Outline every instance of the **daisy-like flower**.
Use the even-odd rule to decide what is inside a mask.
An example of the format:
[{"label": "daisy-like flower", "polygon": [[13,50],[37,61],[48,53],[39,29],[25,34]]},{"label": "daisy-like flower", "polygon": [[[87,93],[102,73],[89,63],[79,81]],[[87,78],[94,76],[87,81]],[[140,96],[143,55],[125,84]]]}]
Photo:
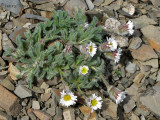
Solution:
[{"label": "daisy-like flower", "polygon": [[133,28],[134,26],[132,21],[128,21],[127,23],[129,35],[130,34],[131,36],[134,32]]},{"label": "daisy-like flower", "polygon": [[120,102],[124,102],[122,101],[126,98],[126,94],[127,93],[123,92],[117,88],[113,86],[110,86],[110,88],[108,90],[109,95],[111,98],[112,99],[117,103],[115,104],[119,104]]},{"label": "daisy-like flower", "polygon": [[107,38],[107,41],[106,46],[110,48],[112,50],[110,51],[115,51],[117,48],[117,42],[113,39],[115,38]]},{"label": "daisy-like flower", "polygon": [[114,59],[115,63],[118,63],[119,62],[122,50],[120,47],[119,49],[114,52]]},{"label": "daisy-like flower", "polygon": [[96,53],[97,49],[97,45],[96,47],[95,43],[90,42],[90,44],[88,44],[87,48],[88,52],[92,58]]},{"label": "daisy-like flower", "polygon": [[86,75],[89,71],[89,70],[88,66],[84,65],[85,66],[80,66],[79,70],[79,74]]},{"label": "daisy-like flower", "polygon": [[86,23],[84,24],[84,28],[88,28],[88,25],[90,24]]},{"label": "daisy-like flower", "polygon": [[101,109],[102,105],[102,101],[103,102],[101,97],[99,97],[94,94],[92,96],[86,100],[87,105],[90,107],[91,107],[93,113],[93,110]]},{"label": "daisy-like flower", "polygon": [[63,105],[61,106],[66,106],[66,107],[76,104],[77,98],[78,97],[74,95],[71,91],[67,90],[63,90],[61,93],[60,105],[61,104]]}]

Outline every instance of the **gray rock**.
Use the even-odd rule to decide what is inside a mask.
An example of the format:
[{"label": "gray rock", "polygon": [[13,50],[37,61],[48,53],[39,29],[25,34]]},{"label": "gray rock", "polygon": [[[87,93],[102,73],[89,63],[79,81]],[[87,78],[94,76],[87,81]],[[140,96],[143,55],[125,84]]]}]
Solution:
[{"label": "gray rock", "polygon": [[142,43],[142,41],[140,37],[134,37],[130,39],[131,42],[129,46],[129,49],[136,49],[140,47]]},{"label": "gray rock", "polygon": [[6,18],[7,14],[7,12],[1,12],[0,15],[0,20],[2,20]]},{"label": "gray rock", "polygon": [[96,6],[100,6],[104,1],[105,0],[94,0],[93,4]]},{"label": "gray rock", "polygon": [[17,86],[14,92],[15,94],[21,98],[25,98],[33,96],[32,95],[32,94],[31,90],[30,90],[22,85],[18,85],[20,86]]},{"label": "gray rock", "polygon": [[2,31],[0,29],[0,56],[2,52]]},{"label": "gray rock", "polygon": [[143,62],[138,62],[142,65],[146,65],[151,66],[154,68],[158,68],[158,66],[159,68],[158,59],[153,59]]},{"label": "gray rock", "polygon": [[132,115],[131,120],[140,120],[139,117],[132,113]]},{"label": "gray rock", "polygon": [[52,0],[27,0],[33,2],[35,4],[42,4],[50,2]]},{"label": "gray rock", "polygon": [[13,28],[13,22],[9,22],[5,24],[5,29],[10,30]]},{"label": "gray rock", "polygon": [[158,0],[150,0],[155,7],[159,7],[160,5],[160,1]]},{"label": "gray rock", "polygon": [[56,8],[53,2],[48,2],[50,3],[45,3],[40,5],[36,5],[36,8],[41,10],[48,11],[52,11],[56,9]]},{"label": "gray rock", "polygon": [[103,4],[100,6],[106,6],[113,2],[115,0],[105,0]]},{"label": "gray rock", "polygon": [[40,109],[40,106],[39,101],[32,101],[32,108],[35,109]]},{"label": "gray rock", "polygon": [[45,90],[49,88],[49,85],[44,82],[43,82],[41,86],[39,87]]},{"label": "gray rock", "polygon": [[134,100],[132,99],[131,99],[123,106],[125,113],[129,113],[136,105]]},{"label": "gray rock", "polygon": [[24,116],[20,119],[23,120],[29,120],[29,116]]},{"label": "gray rock", "polygon": [[64,10],[69,12],[69,13],[72,17],[74,14],[78,9],[79,8],[83,10],[81,11],[84,11],[88,8],[84,0],[71,0],[67,2],[64,6]]},{"label": "gray rock", "polygon": [[94,9],[94,5],[91,0],[86,0],[86,2],[88,6],[89,10],[90,10]]},{"label": "gray rock", "polygon": [[160,104],[159,100],[160,96],[160,91],[157,91],[153,88],[146,90],[145,92],[141,94],[140,98],[140,102],[149,109],[153,112],[159,116],[160,116]]},{"label": "gray rock", "polygon": [[17,15],[20,15],[22,8],[23,7],[20,1],[18,0],[11,0],[13,1],[9,0],[1,0],[0,3],[0,5],[6,9],[7,10],[12,12]]},{"label": "gray rock", "polygon": [[0,111],[0,119],[3,120],[9,120],[9,115],[8,115],[4,112]]},{"label": "gray rock", "polygon": [[42,93],[40,94],[44,93],[44,90],[41,88],[34,86],[32,90],[33,92],[38,93]]},{"label": "gray rock", "polygon": [[133,63],[129,62],[126,67],[126,71],[130,73],[135,73],[136,69],[137,69],[137,65]]},{"label": "gray rock", "polygon": [[144,115],[142,116],[147,116],[151,113],[150,112],[144,105],[141,105],[137,107],[134,112],[137,116]]},{"label": "gray rock", "polygon": [[115,35],[111,36],[113,37],[120,47],[128,47],[129,43],[128,42],[128,37],[121,36]]},{"label": "gray rock", "polygon": [[125,77],[125,73],[126,75],[124,66],[122,67],[121,68],[121,76],[124,77]]},{"label": "gray rock", "polygon": [[[5,61],[0,57],[0,63],[1,67],[5,67],[6,65]],[[0,43],[1,43],[1,42],[0,41]],[[1,68],[0,67],[0,69],[1,69]]]},{"label": "gray rock", "polygon": [[144,27],[148,25],[152,25],[157,24],[154,20],[150,18],[145,15],[141,16],[139,18],[133,19],[132,20],[134,24],[136,29],[139,29]]},{"label": "gray rock", "polygon": [[159,52],[160,52],[160,32],[159,28],[152,25],[148,25],[148,26],[142,28],[141,30],[144,36],[155,50]]},{"label": "gray rock", "polygon": [[62,113],[62,110],[58,107],[56,107],[56,115],[54,116],[54,120],[62,120],[62,115],[63,117]]},{"label": "gray rock", "polygon": [[160,71],[159,69],[157,76],[157,81],[160,81]]},{"label": "gray rock", "polygon": [[30,19],[34,19],[42,21],[45,21],[49,19],[41,16],[40,16],[32,14],[29,14],[27,13],[22,16],[25,18]]},{"label": "gray rock", "polygon": [[13,84],[10,80],[10,77],[7,77],[1,81],[0,84],[2,85],[9,90],[14,91],[15,88]]},{"label": "gray rock", "polygon": [[56,108],[57,107],[53,106],[52,107],[47,109],[46,113],[47,113],[52,116],[54,116],[56,113]]},{"label": "gray rock", "polygon": [[72,109],[67,109],[63,111],[63,114],[64,120],[75,120],[75,115],[73,107]]},{"label": "gray rock", "polygon": [[15,49],[15,48],[10,40],[7,35],[7,34],[4,33],[2,36],[2,46],[4,51],[7,51],[7,48]]}]

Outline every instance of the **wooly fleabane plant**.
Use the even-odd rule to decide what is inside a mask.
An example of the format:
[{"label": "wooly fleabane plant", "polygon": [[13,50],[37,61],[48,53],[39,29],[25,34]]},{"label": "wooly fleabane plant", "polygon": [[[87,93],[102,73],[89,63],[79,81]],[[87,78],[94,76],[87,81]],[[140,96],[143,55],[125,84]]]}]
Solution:
[{"label": "wooly fleabane plant", "polygon": [[25,77],[29,84],[29,87],[31,87],[34,80],[47,79],[49,80],[56,76],[61,78],[61,80],[72,88],[76,88],[79,90],[83,88],[91,88],[94,86],[98,87],[98,81],[100,81],[103,75],[105,66],[105,60],[101,56],[106,54],[109,58],[118,59],[114,62],[118,62],[120,58],[120,51],[116,50],[114,51],[109,48],[114,44],[105,40],[106,41],[102,41],[102,26],[96,26],[98,21],[97,18],[94,17],[90,24],[86,25],[86,17],[82,13],[80,9],[74,16],[73,18],[69,17],[68,12],[58,11],[53,11],[53,20],[48,20],[44,23],[40,23],[34,30],[30,30],[25,33],[26,39],[22,39],[21,36],[17,37],[17,48],[13,50],[14,49],[7,49],[9,50],[3,54],[5,55],[14,57],[19,62],[23,64],[16,67],[21,70],[21,74],[16,77],[20,78]]}]

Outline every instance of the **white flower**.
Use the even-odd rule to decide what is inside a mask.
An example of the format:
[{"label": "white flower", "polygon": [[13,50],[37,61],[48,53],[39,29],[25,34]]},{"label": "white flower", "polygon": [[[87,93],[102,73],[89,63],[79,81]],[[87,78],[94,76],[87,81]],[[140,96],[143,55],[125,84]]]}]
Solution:
[{"label": "white flower", "polygon": [[117,103],[115,104],[119,104],[120,102],[124,102],[122,101],[126,98],[126,94],[127,93],[123,92],[117,88],[113,86],[110,86],[110,88],[108,90],[109,95],[111,98],[112,99]]},{"label": "white flower", "polygon": [[83,65],[85,66],[80,66],[79,70],[79,74],[86,75],[87,74],[89,70],[88,66]]},{"label": "white flower", "polygon": [[91,96],[91,97],[86,100],[88,106],[92,108],[92,112],[94,110],[101,109],[102,105],[102,101],[103,102],[101,97],[99,97],[94,94]]},{"label": "white flower", "polygon": [[115,63],[118,63],[119,62],[122,50],[120,47],[116,52],[115,50],[114,57]]},{"label": "white flower", "polygon": [[112,50],[110,51],[115,51],[117,48],[117,43],[114,38],[107,38],[107,45],[106,43],[107,47],[108,47]]},{"label": "white flower", "polygon": [[84,24],[84,28],[88,28],[88,25],[90,24],[86,23]]},{"label": "white flower", "polygon": [[127,23],[129,35],[130,34],[131,36],[134,32],[133,28],[134,26],[132,21],[128,21]]},{"label": "white flower", "polygon": [[92,58],[96,53],[97,49],[97,45],[96,47],[95,43],[90,42],[90,44],[88,44],[87,48],[88,52]]},{"label": "white flower", "polygon": [[74,95],[71,91],[67,90],[63,90],[61,93],[60,105],[61,104],[63,105],[61,106],[66,106],[66,107],[76,104],[77,98],[77,96],[74,96]]}]

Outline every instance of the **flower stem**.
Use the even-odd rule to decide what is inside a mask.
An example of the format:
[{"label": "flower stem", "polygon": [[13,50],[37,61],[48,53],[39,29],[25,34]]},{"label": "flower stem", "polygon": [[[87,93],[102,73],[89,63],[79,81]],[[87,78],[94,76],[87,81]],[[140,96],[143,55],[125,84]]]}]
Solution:
[{"label": "flower stem", "polygon": [[64,84],[65,89],[66,87],[66,85],[62,75],[62,71],[59,67],[58,71],[59,69],[61,79],[63,84]]},{"label": "flower stem", "polygon": [[100,74],[100,76],[107,88],[111,87],[110,86],[109,83],[105,80],[102,74]]}]

